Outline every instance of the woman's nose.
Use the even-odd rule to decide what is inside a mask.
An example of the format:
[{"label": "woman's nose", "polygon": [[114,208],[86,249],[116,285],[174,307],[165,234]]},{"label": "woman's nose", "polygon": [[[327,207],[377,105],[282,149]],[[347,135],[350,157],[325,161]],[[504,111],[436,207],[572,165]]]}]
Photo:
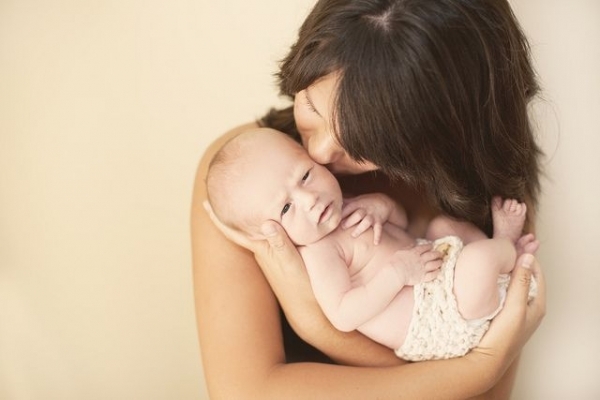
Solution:
[{"label": "woman's nose", "polygon": [[308,151],[310,156],[318,163],[324,165],[331,164],[339,160],[344,153],[343,149],[339,145],[330,135],[311,136],[308,145]]}]

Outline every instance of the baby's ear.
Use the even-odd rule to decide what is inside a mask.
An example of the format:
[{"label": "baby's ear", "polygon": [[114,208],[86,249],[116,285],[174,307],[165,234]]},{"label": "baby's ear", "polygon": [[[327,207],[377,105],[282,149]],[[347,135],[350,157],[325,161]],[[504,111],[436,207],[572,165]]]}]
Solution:
[{"label": "baby's ear", "polygon": [[245,235],[251,240],[265,240],[266,238],[266,237],[263,233],[259,232],[249,232]]}]

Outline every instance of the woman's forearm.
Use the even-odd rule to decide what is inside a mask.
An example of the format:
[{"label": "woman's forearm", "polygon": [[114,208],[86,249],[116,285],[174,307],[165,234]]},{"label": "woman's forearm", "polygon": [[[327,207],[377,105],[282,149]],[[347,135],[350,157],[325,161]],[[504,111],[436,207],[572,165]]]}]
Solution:
[{"label": "woman's forearm", "polygon": [[[490,359],[486,360],[469,356],[450,360],[422,362],[387,368],[361,368],[322,364],[303,363],[293,364],[278,364],[255,393],[257,398],[266,399],[363,399],[367,398],[388,399],[463,399],[483,393],[491,388],[498,378],[498,367],[494,365],[495,361]],[[234,398],[250,398],[240,393],[235,393],[242,396]]]},{"label": "woman's forearm", "polygon": [[509,399],[514,385],[518,368],[519,361],[519,357],[517,357],[503,375],[500,379],[491,389],[480,395],[471,398],[471,400],[487,400],[492,399],[496,400]]}]

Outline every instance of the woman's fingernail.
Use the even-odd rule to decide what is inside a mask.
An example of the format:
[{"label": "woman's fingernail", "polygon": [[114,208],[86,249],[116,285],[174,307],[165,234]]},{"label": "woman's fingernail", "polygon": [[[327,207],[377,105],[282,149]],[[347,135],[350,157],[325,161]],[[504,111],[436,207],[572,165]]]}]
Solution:
[{"label": "woman's fingernail", "polygon": [[534,260],[534,256],[530,254],[526,253],[527,254],[524,254],[521,260],[521,266],[524,268],[530,269],[532,265]]}]

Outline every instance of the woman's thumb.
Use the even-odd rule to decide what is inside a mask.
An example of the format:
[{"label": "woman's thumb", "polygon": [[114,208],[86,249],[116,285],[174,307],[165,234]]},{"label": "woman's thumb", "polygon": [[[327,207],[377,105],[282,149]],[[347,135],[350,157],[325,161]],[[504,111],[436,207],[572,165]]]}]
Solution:
[{"label": "woman's thumb", "polygon": [[284,251],[287,247],[292,245],[290,244],[286,233],[280,225],[272,221],[266,221],[261,227],[261,231],[265,238],[268,242],[270,247],[275,251]]},{"label": "woman's thumb", "polygon": [[512,273],[511,282],[511,286],[516,286],[513,291],[519,302],[523,302],[523,298],[528,299],[533,273],[532,268],[535,258],[532,254],[525,253],[518,257],[516,263],[516,267]]},{"label": "woman's thumb", "polygon": [[283,272],[286,279],[299,273],[304,273],[303,263],[298,251],[293,243],[289,238],[282,226],[273,221],[267,221],[261,227],[261,231],[265,238],[269,246],[265,253],[256,255],[261,266],[278,266],[278,271]]}]

